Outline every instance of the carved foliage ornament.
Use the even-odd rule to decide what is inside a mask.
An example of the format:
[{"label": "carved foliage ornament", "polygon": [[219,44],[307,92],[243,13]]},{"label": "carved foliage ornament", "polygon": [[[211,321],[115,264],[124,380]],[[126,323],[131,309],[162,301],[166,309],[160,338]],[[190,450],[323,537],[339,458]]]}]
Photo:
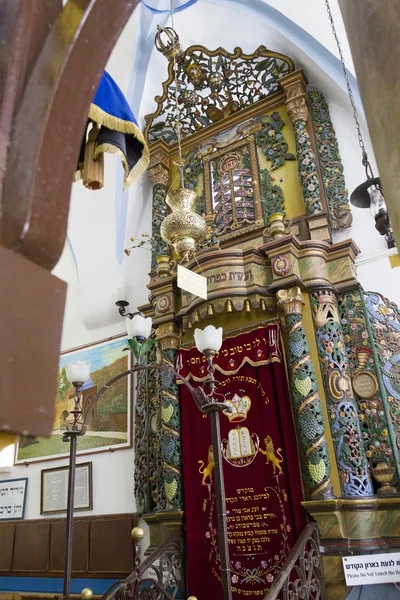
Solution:
[{"label": "carved foliage ornament", "polygon": [[221,48],[211,51],[202,46],[191,46],[177,57],[176,84],[174,76],[173,61],[169,60],[167,81],[163,83],[163,95],[155,98],[158,105],[156,111],[147,118],[146,135],[150,143],[162,138],[169,144],[173,143],[177,140],[176,125],[175,97],[176,85],[180,107],[182,137],[188,136],[218,120],[280,90],[279,79],[294,70],[293,62],[287,56],[272,52],[261,46],[252,54],[244,54],[241,49],[236,47],[232,54]]},{"label": "carved foliage ornament", "polygon": [[285,85],[286,97],[286,106],[288,114],[292,122],[294,123],[299,120],[307,121],[309,113],[307,103],[305,87],[303,81],[296,81],[286,86]]},{"label": "carved foliage ornament", "polygon": [[389,435],[387,418],[385,413],[384,400],[379,387],[371,386],[369,391],[357,384],[360,374],[368,374],[372,378],[371,382],[376,382],[376,370],[374,352],[374,340],[369,336],[367,320],[368,316],[360,290],[356,290],[344,294],[338,297],[338,302],[350,372],[352,376],[354,390],[359,396],[358,402],[359,416],[363,444],[371,465],[384,462],[390,466],[394,467],[393,452]]},{"label": "carved foliage ornament", "polygon": [[351,226],[352,218],[343,170],[336,134],[331,119],[328,104],[323,94],[317,91],[311,91],[309,94],[311,111],[318,151],[329,216],[332,229],[346,228]]},{"label": "carved foliage ornament", "polygon": [[[400,361],[400,354],[399,350],[400,338],[400,311],[396,304],[379,294],[367,291],[364,295],[374,339],[375,347],[382,375],[383,382],[389,408],[389,413],[396,441],[396,453],[399,457],[400,443],[400,371],[399,367]],[[388,434],[387,429],[384,434]]]},{"label": "carved foliage ornament", "polygon": [[373,492],[366,457],[361,444],[361,433],[356,405],[354,401],[343,334],[341,327],[335,295],[331,291],[323,290],[310,295],[311,300],[318,352],[323,376],[328,406],[332,436],[337,459],[337,463],[343,496],[347,497],[358,496],[370,496]]}]

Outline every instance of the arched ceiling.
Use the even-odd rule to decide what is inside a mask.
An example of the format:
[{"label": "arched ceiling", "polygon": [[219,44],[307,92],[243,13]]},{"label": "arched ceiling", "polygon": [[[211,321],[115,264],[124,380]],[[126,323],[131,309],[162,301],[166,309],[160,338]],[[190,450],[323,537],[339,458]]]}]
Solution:
[{"label": "arched ceiling", "polygon": [[[296,68],[303,68],[311,84],[321,89],[329,99],[350,115],[350,110],[342,71],[323,0],[174,0],[176,28],[183,48],[198,43],[211,49],[221,46],[231,51],[237,46],[251,54],[261,43],[272,50],[288,55],[294,60]],[[151,187],[146,175],[128,192],[122,191],[122,169],[114,158],[106,157],[106,184],[102,192],[89,192],[78,183],[73,188],[69,230],[69,236],[85,301],[81,305],[81,317],[89,328],[99,327],[98,319],[92,319],[95,305],[107,321],[102,325],[119,324],[118,314],[113,312],[112,304],[115,300],[116,287],[122,286],[133,308],[146,301],[150,253],[143,251],[135,258],[125,257],[123,250],[131,236],[140,236],[143,231],[151,232]],[[157,25],[170,25],[169,0],[143,0],[124,30],[110,58],[107,68],[125,94],[142,127],[144,115],[155,110],[154,97],[162,92],[162,83],[167,77],[167,59],[153,47]],[[350,71],[352,67],[346,36],[336,0],[329,0]],[[356,100],[362,112],[355,80],[351,73]]]}]

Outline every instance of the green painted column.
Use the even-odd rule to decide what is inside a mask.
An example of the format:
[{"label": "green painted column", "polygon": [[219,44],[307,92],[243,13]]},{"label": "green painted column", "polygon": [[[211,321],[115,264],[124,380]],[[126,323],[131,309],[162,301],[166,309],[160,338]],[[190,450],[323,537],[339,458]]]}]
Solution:
[{"label": "green painted column", "polygon": [[309,116],[309,111],[307,102],[306,81],[305,77],[302,71],[298,71],[281,78],[280,83],[286,93],[286,106],[288,114],[293,124],[298,166],[299,177],[302,188],[304,201],[307,215],[316,215],[323,212],[320,183],[317,168],[316,158],[312,146],[310,136],[307,129],[307,123]]},{"label": "green painted column", "polygon": [[[160,425],[158,433],[158,443],[162,458],[162,479],[158,483],[166,502],[165,508],[158,505],[157,510],[183,510],[182,454],[181,441],[181,416],[179,392],[179,387],[176,383],[175,376],[169,372],[161,372],[160,399]],[[155,333],[159,344],[159,361],[175,369],[176,354],[180,344],[180,330],[174,323],[168,323],[159,326]]]},{"label": "green painted column", "polygon": [[304,302],[300,288],[296,287],[287,290],[281,290],[277,291],[278,306],[284,313],[288,343],[287,352],[293,411],[302,455],[303,477],[311,499],[327,499],[334,498],[332,484],[330,478],[330,464],[325,433],[325,425],[315,371],[310,355],[310,351],[305,330],[302,319],[302,309]]},{"label": "green painted column", "polygon": [[[152,236],[153,244],[151,262],[151,269],[152,273],[159,272],[160,277],[168,272],[169,257],[170,253],[167,243],[162,240],[160,232],[160,226],[165,217],[168,215],[168,209],[165,200],[168,190],[169,176],[170,172],[168,152],[162,148],[159,148],[151,153],[149,172],[150,179],[153,184],[152,197]],[[165,272],[159,270],[159,265],[167,271]],[[168,257],[165,264],[162,259]]]}]

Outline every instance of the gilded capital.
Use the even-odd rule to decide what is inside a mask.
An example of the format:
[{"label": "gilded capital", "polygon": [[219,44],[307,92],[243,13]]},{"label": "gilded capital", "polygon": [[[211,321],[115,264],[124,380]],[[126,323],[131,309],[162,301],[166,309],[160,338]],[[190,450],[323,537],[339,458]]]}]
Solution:
[{"label": "gilded capital", "polygon": [[277,308],[283,311],[285,316],[293,314],[301,314],[303,305],[305,304],[300,288],[296,286],[287,290],[279,290],[276,295],[277,297]]},{"label": "gilded capital", "polygon": [[299,120],[307,121],[308,119],[309,113],[306,88],[307,81],[302,71],[297,71],[284,77],[279,81],[286,93],[286,106],[289,117],[293,123]]},{"label": "gilded capital", "polygon": [[170,169],[169,159],[169,155],[167,150],[162,146],[152,149],[150,156],[150,162],[148,171],[151,182],[152,181],[153,185],[160,184],[168,186]]},{"label": "gilded capital", "polygon": [[163,164],[159,164],[148,170],[150,179],[153,185],[160,184],[164,185],[166,187],[168,186],[169,176],[169,171]]},{"label": "gilded capital", "polygon": [[181,331],[179,327],[173,323],[167,323],[159,326],[156,330],[156,338],[162,351],[171,349],[176,350],[180,348]]}]

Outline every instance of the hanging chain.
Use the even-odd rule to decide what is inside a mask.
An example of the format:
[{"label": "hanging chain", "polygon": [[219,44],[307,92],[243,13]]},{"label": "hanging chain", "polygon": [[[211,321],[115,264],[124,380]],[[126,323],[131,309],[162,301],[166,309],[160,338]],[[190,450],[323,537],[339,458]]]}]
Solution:
[{"label": "hanging chain", "polygon": [[359,144],[362,151],[362,162],[366,169],[367,177],[373,177],[372,169],[369,162],[362,135],[359,121],[359,117],[353,93],[344,59],[343,53],[339,39],[336,30],[331,10],[329,0],[325,0],[325,3],[331,27],[336,43],[338,50],[349,97],[353,111],[354,118],[357,130]]},{"label": "hanging chain", "polygon": [[173,32],[172,42],[173,50],[173,65],[175,84],[175,106],[176,128],[178,149],[179,163],[177,163],[180,171],[181,181],[181,186],[184,187],[184,162],[182,158],[181,135],[181,128],[180,111],[178,97],[178,73],[176,55],[175,26],[174,28],[174,15],[173,0],[170,0],[170,7],[171,25]]}]

